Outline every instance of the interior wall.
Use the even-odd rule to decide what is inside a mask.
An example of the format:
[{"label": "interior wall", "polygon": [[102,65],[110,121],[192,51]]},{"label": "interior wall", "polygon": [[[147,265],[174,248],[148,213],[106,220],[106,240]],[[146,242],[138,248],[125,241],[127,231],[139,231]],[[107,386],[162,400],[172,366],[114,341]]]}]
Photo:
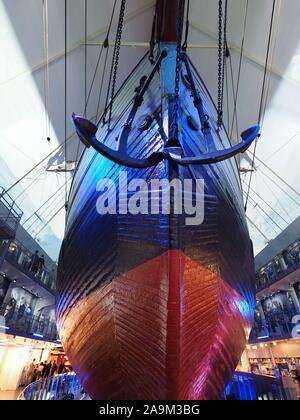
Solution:
[{"label": "interior wall", "polygon": [[19,348],[9,347],[4,349],[4,353],[2,361],[0,367],[0,390],[5,391],[10,391],[17,390],[18,388],[21,377],[24,367],[28,361],[29,353],[29,348],[27,347]]},{"label": "interior wall", "polygon": [[28,346],[6,346],[0,345],[0,391],[14,391],[18,389],[23,375],[25,370],[34,359],[36,364],[49,359],[50,351],[46,349],[38,349],[32,348]]}]

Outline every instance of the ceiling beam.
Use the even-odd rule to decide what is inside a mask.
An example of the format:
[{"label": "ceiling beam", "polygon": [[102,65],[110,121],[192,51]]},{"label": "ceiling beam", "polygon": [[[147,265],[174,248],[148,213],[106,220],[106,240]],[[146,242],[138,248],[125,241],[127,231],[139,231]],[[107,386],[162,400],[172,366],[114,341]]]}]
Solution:
[{"label": "ceiling beam", "polygon": [[[0,82],[0,87],[12,82],[21,77],[36,73],[43,70],[45,66],[45,62],[43,61],[27,69],[26,70],[15,75],[10,78]],[[146,5],[126,15],[125,20],[124,18],[124,23],[127,23],[134,18],[147,11],[153,8],[156,2],[152,1]],[[97,31],[88,35],[88,40],[92,41],[100,36],[104,35],[107,33],[109,26],[107,25],[101,28]],[[65,51],[62,51],[50,57],[49,58],[49,65],[54,63],[65,57]],[[79,48],[81,48],[84,44],[84,40],[80,40],[80,41],[76,43],[68,49],[67,54],[69,55]],[[112,26],[112,30],[118,26],[116,22]]]}]

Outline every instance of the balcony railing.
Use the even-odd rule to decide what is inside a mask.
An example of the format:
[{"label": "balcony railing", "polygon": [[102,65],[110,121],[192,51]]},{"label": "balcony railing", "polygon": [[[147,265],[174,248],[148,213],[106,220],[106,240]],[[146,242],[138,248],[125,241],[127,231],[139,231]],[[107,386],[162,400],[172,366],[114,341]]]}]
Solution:
[{"label": "balcony railing", "polygon": [[[226,387],[225,398],[229,400],[285,400],[286,398],[281,381],[271,377],[250,374],[246,373],[236,372],[233,377],[231,383]],[[88,396],[81,386],[79,378],[76,374],[73,373],[49,377],[31,384],[25,389],[19,397],[20,400],[88,400]]]},{"label": "balcony railing", "polygon": [[300,242],[298,239],[286,249],[282,251],[279,255],[275,256],[271,261],[259,270],[256,277],[256,288],[257,292],[269,287],[273,284],[281,280],[290,274],[294,272],[300,268]]},{"label": "balcony railing", "polygon": [[16,231],[18,227],[23,214],[21,210],[16,204],[12,198],[7,194],[5,194],[5,190],[0,186],[0,238],[7,239],[14,239]]},{"label": "balcony railing", "polygon": [[286,400],[286,397],[283,386],[281,381],[276,379],[276,378],[240,372],[236,372],[233,377],[231,383],[227,386],[226,393],[226,398],[229,400],[253,400],[251,401],[260,400]]},{"label": "balcony railing", "polygon": [[[252,343],[259,341],[288,339],[295,338],[294,334],[295,330],[295,324],[292,323],[292,318],[290,322],[284,319],[279,319],[275,317],[269,317],[269,321],[261,322],[259,323],[255,322],[252,329],[249,341]],[[297,335],[298,335],[300,339],[300,327],[298,332],[296,331]]]},{"label": "balcony railing", "polygon": [[21,400],[75,400],[88,399],[87,395],[83,390],[79,379],[77,375],[73,373],[68,373],[70,374],[66,374],[49,377],[43,380],[38,381],[31,384],[22,392],[18,399]]},{"label": "balcony railing", "polygon": [[0,314],[2,321],[0,327],[0,332],[4,332],[15,335],[35,339],[39,339],[45,341],[58,342],[59,338],[55,321],[51,319],[47,319],[42,315],[30,314],[26,309],[22,310],[18,307],[12,308],[7,305],[3,305],[0,309]]},{"label": "balcony railing", "polygon": [[[18,269],[33,280],[39,283],[45,287],[53,293],[56,289],[56,268],[54,265],[50,271],[48,267],[42,267],[36,270],[32,270],[32,264],[33,254],[24,246],[16,240],[11,242],[5,255],[4,254],[4,259],[11,263],[14,267]],[[2,255],[7,247],[7,241],[2,241],[0,244],[0,256]]]}]

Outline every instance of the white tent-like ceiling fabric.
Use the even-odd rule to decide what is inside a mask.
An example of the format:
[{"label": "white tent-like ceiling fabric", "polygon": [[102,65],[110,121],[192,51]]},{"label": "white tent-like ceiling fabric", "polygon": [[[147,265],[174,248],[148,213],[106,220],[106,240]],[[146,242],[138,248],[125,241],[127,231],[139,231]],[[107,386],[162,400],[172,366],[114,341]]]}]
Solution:
[{"label": "white tent-like ceiling fabric", "polygon": [[[0,5],[0,32],[1,42],[0,65],[0,142],[1,185],[6,189],[65,140],[65,21],[64,0],[1,0]],[[255,170],[253,174],[248,207],[249,225],[257,253],[295,218],[299,215],[300,201],[298,180],[299,170],[297,148],[300,135],[300,46],[300,4],[298,0],[276,0],[275,5],[269,64],[266,82],[262,136],[258,143]],[[237,102],[237,123],[239,132],[256,123],[258,119],[273,0],[228,0],[228,41],[231,52],[234,84],[236,91],[242,41],[244,35],[244,46]],[[100,50],[100,42],[104,40],[115,0],[88,0],[87,38],[90,45],[85,50],[85,0],[69,0],[67,18],[67,113],[70,117],[72,112],[83,114],[85,106],[85,53],[87,53],[87,88],[91,84]],[[24,210],[25,225],[53,257],[57,257],[64,227],[65,174],[46,171],[48,159],[10,193]],[[213,96],[217,99],[217,80],[218,0],[191,0],[189,43],[189,54]],[[151,31],[155,2],[147,0],[127,0],[118,79],[119,86],[141,57],[146,53]],[[225,90],[224,121],[230,133],[234,111],[234,100],[229,61],[227,61],[227,85]],[[96,115],[104,60],[101,61],[87,110],[87,114],[90,118]],[[72,125],[68,117],[67,136],[72,137],[68,144],[68,161],[78,158],[78,142]],[[64,148],[53,154],[50,165],[62,165],[64,161]],[[241,161],[241,168],[250,170],[253,148]],[[241,177],[247,195],[250,173],[244,172]],[[114,42],[119,5],[119,0],[110,38]],[[100,102],[99,110],[104,109],[105,93]],[[237,141],[237,131],[235,123],[232,138]],[[43,230],[43,225],[49,218],[53,220]],[[53,196],[47,206],[40,206]],[[44,71],[47,55],[50,62]],[[41,208],[38,214],[30,218],[36,210]],[[45,95],[45,86],[49,87],[49,93]],[[107,80],[106,76],[104,88],[106,94]],[[227,87],[229,108],[227,106]],[[49,34],[45,37],[46,27]]]}]

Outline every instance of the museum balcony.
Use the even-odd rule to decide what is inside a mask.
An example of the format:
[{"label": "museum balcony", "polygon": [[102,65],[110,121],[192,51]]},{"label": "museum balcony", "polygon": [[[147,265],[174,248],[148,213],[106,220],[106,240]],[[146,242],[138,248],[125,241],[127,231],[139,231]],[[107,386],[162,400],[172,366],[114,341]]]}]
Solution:
[{"label": "museum balcony", "polygon": [[[36,272],[32,267],[32,261],[34,256],[34,252],[30,250],[17,239],[10,241],[6,240],[0,241],[0,257],[3,261],[3,263],[1,271],[12,277],[17,277],[23,274],[24,275],[48,290],[52,293],[55,293],[56,287],[56,264],[53,262],[48,260],[48,265],[46,262],[45,266],[40,268]],[[36,247],[38,247],[37,243]]]},{"label": "museum balcony", "polygon": [[33,315],[24,304],[20,304],[15,306],[13,311],[11,311],[11,305],[7,303],[0,308],[0,333],[4,333],[16,336],[19,336],[51,342],[60,342],[57,331],[54,313],[54,304],[53,307],[53,313],[49,314],[49,309],[47,318],[42,311],[36,311]]},{"label": "museum balcony", "polygon": [[0,240],[0,334],[5,333],[11,335],[52,342],[57,342],[58,338],[55,316],[56,274],[56,263],[52,260],[35,240],[28,233],[20,224],[17,230],[15,239],[10,239]]},{"label": "museum balcony", "polygon": [[300,315],[300,240],[298,236],[300,229],[300,219],[298,218],[276,238],[256,257],[255,261],[257,274],[256,275],[257,304],[256,309],[254,323],[250,338],[251,343],[270,340],[294,339],[300,338],[300,327],[299,323]]}]

